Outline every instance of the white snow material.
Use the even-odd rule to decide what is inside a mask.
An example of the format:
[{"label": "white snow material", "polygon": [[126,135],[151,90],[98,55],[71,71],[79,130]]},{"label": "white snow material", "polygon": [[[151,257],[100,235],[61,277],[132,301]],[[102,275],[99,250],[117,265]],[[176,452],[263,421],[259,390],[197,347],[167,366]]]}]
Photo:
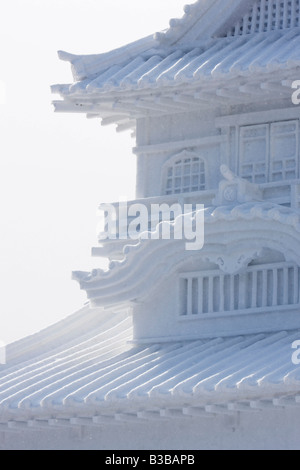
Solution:
[{"label": "white snow material", "polygon": [[36,358],[18,367],[6,368],[0,379],[0,421],[4,423],[11,418],[26,418],[29,411],[31,418],[49,414],[53,417],[64,411],[65,416],[71,416],[74,411],[82,413],[95,412],[99,413],[130,406],[132,410],[150,409],[168,400],[168,405],[183,403],[187,398],[191,404],[195,399],[200,406],[210,403],[224,403],[261,397],[271,397],[276,394],[285,396],[299,390],[300,382],[299,368],[293,365],[291,359],[293,341],[299,339],[300,331],[286,331],[270,334],[262,334],[159,344],[129,344],[132,334],[130,317],[119,318],[110,329],[108,324],[101,333],[92,331],[83,341],[79,337],[77,346],[68,346]]},{"label": "white snow material", "polygon": [[210,37],[214,37],[226,33],[228,28],[231,27],[250,10],[252,5],[255,4],[255,0],[199,0],[194,3],[184,7],[185,14],[181,19],[170,19],[170,27],[167,31],[159,33],[155,36],[167,44],[184,43],[198,39],[199,35],[201,38]]},{"label": "white snow material", "polygon": [[71,85],[56,85],[52,88],[52,92],[60,92],[63,96],[90,95],[112,91],[120,91],[137,90],[147,88],[158,88],[162,85],[176,86],[185,83],[204,83],[212,78],[229,80],[238,77],[246,77],[252,74],[262,73],[267,74],[276,70],[287,70],[300,65],[300,32],[299,27],[285,30],[272,31],[267,34],[263,33],[225,38],[215,38],[195,46],[192,42],[186,47],[179,46],[175,49],[170,47],[154,49],[145,54],[133,56],[128,59],[125,54],[122,60],[117,63],[113,63],[96,74],[83,74],[85,80],[81,80]]},{"label": "white snow material", "polygon": [[58,51],[59,59],[70,62],[72,66],[73,75],[75,80],[81,80],[93,74],[99,73],[112,65],[118,65],[119,62],[124,62],[124,59],[129,60],[138,54],[148,50],[158,45],[158,42],[151,36],[144,38],[136,41],[128,45],[121,47],[110,52],[100,54],[80,55],[71,54],[64,51]]},{"label": "white snow material", "polygon": [[227,35],[235,35],[250,34],[258,32],[265,32],[277,29],[285,29],[299,26],[300,5],[299,0],[290,0],[285,2],[274,0],[257,0],[249,10],[245,16],[244,16],[228,31]]},{"label": "white snow material", "polygon": [[[208,36],[213,37],[213,30],[220,27],[229,21],[229,25],[233,27],[233,18],[239,19],[242,12],[249,10],[249,0],[199,0],[195,3],[184,7],[185,13],[181,19],[170,19],[170,29],[143,38],[109,52],[100,54],[80,55],[73,54],[63,51],[58,51],[59,59],[70,62],[75,80],[82,80],[94,74],[98,74],[113,65],[117,65],[135,57],[139,54],[148,53],[153,48],[157,48],[162,44],[174,43],[186,33],[190,34],[191,30],[195,27],[197,31],[201,31],[202,35],[206,38],[205,30],[209,31]],[[191,39],[185,40],[185,43],[189,43]]]},{"label": "white snow material", "polygon": [[220,37],[253,34],[260,32],[266,32],[274,30],[286,29],[299,26],[300,15],[299,6],[299,0],[280,1],[276,0],[216,0],[210,1],[200,0],[193,4],[188,5],[184,8],[185,14],[181,19],[174,19],[170,20],[170,27],[166,32],[158,33],[156,37],[168,44],[174,44],[185,43],[205,37]]},{"label": "white snow material", "polygon": [[[132,243],[128,239],[128,245],[123,249],[124,256],[122,260],[111,262],[108,270],[94,270],[90,273],[78,272],[73,272],[73,278],[79,282],[81,288],[86,290],[87,295],[93,306],[111,305],[113,303],[121,303],[137,299],[141,300],[152,295],[152,290],[156,288],[161,279],[166,279],[186,256],[184,246],[185,240],[174,240],[171,236],[170,240],[163,240],[141,239]],[[217,246],[220,253],[225,254],[235,247],[241,240],[246,240],[248,246],[261,235],[260,243],[285,253],[287,259],[300,264],[300,214],[292,209],[269,202],[251,202],[243,204],[205,208],[205,243],[201,252],[204,257],[211,251],[215,251]],[[266,223],[270,233],[266,240],[264,235],[266,227],[262,222]],[[169,263],[160,262],[168,256]],[[226,233],[229,237],[228,241],[224,242]],[[289,242],[284,241],[289,235]],[[232,227],[232,222],[235,229],[233,234]],[[174,229],[174,224],[170,224]],[[195,217],[194,213],[191,217]]]}]

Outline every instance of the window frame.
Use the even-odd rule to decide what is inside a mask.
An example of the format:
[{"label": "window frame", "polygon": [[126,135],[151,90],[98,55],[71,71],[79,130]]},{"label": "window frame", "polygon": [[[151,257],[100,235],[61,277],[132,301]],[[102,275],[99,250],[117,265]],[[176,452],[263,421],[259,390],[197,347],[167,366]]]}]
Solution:
[{"label": "window frame", "polygon": [[[204,191],[207,189],[207,165],[205,159],[195,152],[185,150],[169,158],[162,167],[162,183],[161,194],[165,196],[171,196],[183,194],[187,194],[195,192]],[[193,159],[194,162],[199,164],[199,168],[198,172],[193,174],[192,169]],[[197,188],[192,181],[193,176],[198,176]],[[190,171],[186,173],[184,172],[185,166],[188,166],[191,165]],[[176,174],[176,162],[178,162],[178,170],[180,167],[180,174]],[[189,183],[184,184],[184,178],[189,178]],[[178,180],[178,186],[176,186],[176,177]],[[190,162],[184,162],[184,160],[190,160]],[[170,183],[168,188],[168,182]],[[180,185],[179,183],[180,178]]]},{"label": "window frame", "polygon": [[[279,183],[287,181],[293,181],[299,178],[299,119],[287,119],[280,121],[275,121],[263,122],[239,125],[238,130],[238,173],[240,177],[246,179],[250,182],[257,184],[274,183]],[[276,160],[272,150],[274,146],[274,140],[276,136],[276,132],[272,130],[284,124],[289,125],[287,124],[295,125],[295,131],[287,132],[286,135],[294,135],[296,139],[296,146],[294,158],[284,158],[281,170],[276,171],[272,168]],[[265,128],[265,153],[264,164],[262,160],[256,163],[249,161],[248,165],[244,157],[244,152],[245,142],[253,140],[259,140],[259,137],[244,137],[243,134],[252,129],[254,129]],[[253,167],[260,164],[265,166],[264,181],[257,181],[258,177],[262,175],[262,173],[252,169],[248,174],[242,169],[246,166]],[[294,159],[295,165],[290,170],[285,166],[285,161]],[[285,175],[290,171],[295,173],[295,176],[285,179]],[[281,171],[282,177],[281,179],[274,178],[274,174],[280,174]],[[280,133],[279,131],[278,135],[285,135],[285,133]]]}]

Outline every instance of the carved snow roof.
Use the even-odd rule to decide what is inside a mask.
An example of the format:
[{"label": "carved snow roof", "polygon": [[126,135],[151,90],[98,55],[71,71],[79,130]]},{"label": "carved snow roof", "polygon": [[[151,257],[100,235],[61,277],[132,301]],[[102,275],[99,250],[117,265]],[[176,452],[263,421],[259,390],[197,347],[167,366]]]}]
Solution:
[{"label": "carved snow roof", "polygon": [[[105,70],[110,66],[119,64],[147,51],[154,52],[155,48],[170,46],[179,41],[181,37],[187,33],[191,34],[191,29],[196,28],[201,40],[208,37],[215,37],[214,31],[222,25],[228,25],[233,26],[235,19],[239,19],[241,14],[249,10],[249,5],[254,1],[244,0],[198,0],[193,4],[184,6],[185,15],[180,19],[171,19],[169,28],[165,31],[156,33],[107,53],[88,55],[75,55],[63,51],[59,51],[59,57],[71,63],[75,80],[81,80],[94,74]],[[190,44],[196,38],[187,38],[184,42]],[[205,33],[204,24],[209,30],[209,34]]]},{"label": "carved snow roof", "polygon": [[296,29],[285,31],[276,31],[266,35],[254,35],[250,37],[243,35],[232,38],[213,39],[197,47],[190,45],[189,47],[158,49],[143,52],[133,58],[123,59],[123,64],[115,64],[94,75],[87,77],[72,84],[52,87],[53,91],[60,92],[65,96],[87,96],[91,98],[99,93],[107,94],[116,91],[127,91],[151,89],[159,89],[159,87],[173,86],[195,82],[204,83],[213,78],[215,83],[219,80],[230,80],[240,77],[247,77],[253,74],[262,74],[266,75],[277,70],[287,70],[296,66],[300,66],[300,31]]},{"label": "carved snow roof", "polygon": [[[96,310],[100,320],[97,328],[92,328],[82,336],[79,331],[77,340],[61,343],[49,353],[36,353],[36,357],[2,370],[0,377],[0,427],[2,431],[10,427],[39,427],[60,425],[101,424],[113,421],[132,419],[140,420],[174,415],[179,416],[245,410],[249,411],[263,407],[297,404],[300,382],[299,368],[292,363],[292,343],[299,338],[299,331],[273,333],[156,344],[131,344],[127,341],[132,337],[131,320],[124,314],[119,313],[109,317],[103,312]],[[66,324],[59,327],[67,335]],[[80,315],[83,321],[87,312],[82,311]]]},{"label": "carved snow roof", "polygon": [[[185,248],[185,239],[177,240],[170,237],[170,240],[154,240],[150,235],[148,239],[128,240],[123,252],[123,259],[111,262],[109,270],[94,270],[90,272],[73,272],[73,278],[79,282],[81,289],[86,290],[88,298],[93,306],[102,306],[135,301],[143,301],[152,295],[161,279],[167,278],[182,260],[188,257]],[[251,247],[251,243],[257,239],[263,249],[265,241],[260,242],[258,234],[265,229],[264,223],[268,224],[270,235],[267,240],[267,246],[285,254],[289,261],[296,261],[300,266],[300,247],[299,243],[300,221],[300,214],[291,209],[269,202],[253,202],[241,204],[216,207],[209,207],[205,209],[205,245],[198,255],[204,257],[213,250],[219,253],[228,253],[232,258],[241,238],[245,244],[241,250]],[[294,246],[287,246],[284,240],[288,232],[295,240]],[[181,224],[181,215],[171,224],[171,231],[175,227],[177,222]],[[166,252],[172,261],[168,263],[161,263],[161,259],[166,258]],[[195,251],[190,251],[190,257],[195,259]],[[225,233],[230,233],[230,240],[225,237]],[[232,232],[232,223],[235,227],[234,234]],[[219,230],[215,230],[217,223]]]},{"label": "carved snow roof", "polygon": [[101,117],[103,125],[116,122],[120,131],[134,127],[136,118],[152,115],[157,116],[170,113],[204,109],[216,106],[259,103],[263,100],[285,100],[285,105],[291,101],[291,84],[297,75],[300,64],[300,15],[299,0],[201,0],[185,7],[185,15],[180,19],[171,19],[169,29],[107,53],[90,55],[75,55],[60,51],[60,58],[71,63],[75,83],[53,86],[52,91],[61,95],[63,100],[54,101],[56,111],[86,113],[88,117]]},{"label": "carved snow roof", "polygon": [[183,46],[187,47],[196,42],[202,42],[210,38],[251,34],[253,33],[294,28],[299,26],[300,11],[299,6],[299,0],[280,1],[276,0],[198,0],[193,4],[184,6],[184,14],[181,19],[170,19],[170,27],[166,30],[139,40],[107,53],[88,55],[75,55],[60,51],[59,55],[62,60],[69,61],[72,65],[75,80],[82,80],[96,73],[100,73],[107,69],[111,66],[121,64],[143,53],[154,53],[156,49]]}]

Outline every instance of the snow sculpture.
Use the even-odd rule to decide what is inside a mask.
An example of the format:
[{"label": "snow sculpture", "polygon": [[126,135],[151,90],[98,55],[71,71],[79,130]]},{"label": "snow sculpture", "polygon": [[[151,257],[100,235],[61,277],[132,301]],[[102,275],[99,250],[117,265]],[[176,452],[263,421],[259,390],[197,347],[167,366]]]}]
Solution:
[{"label": "snow sculpture", "polygon": [[[75,84],[54,87],[65,100],[54,103],[58,111],[78,111],[101,117],[103,125],[116,122],[119,130],[133,129],[138,143],[134,151],[137,158],[137,198],[128,205],[143,204],[148,215],[153,204],[159,207],[191,207],[192,218],[197,216],[196,204],[204,204],[204,246],[192,253],[186,251],[183,239],[150,241],[137,234],[136,240],[123,238],[129,233],[130,221],[120,228],[115,240],[102,240],[99,233],[99,246],[93,249],[94,256],[109,256],[110,263],[108,272],[74,273],[74,277],[86,291],[91,306],[116,305],[120,308],[129,308],[133,315],[135,339],[158,340],[166,336],[188,338],[194,336],[230,334],[237,329],[239,315],[243,318],[239,331],[273,330],[281,327],[281,317],[290,328],[300,326],[299,311],[299,114],[291,100],[292,88],[300,58],[298,50],[299,1],[281,2],[270,0],[223,2],[217,0],[209,4],[200,1],[186,8],[182,20],[172,20],[167,31],[142,40],[108,54],[92,56],[75,56],[60,52],[60,57],[71,62],[76,80]],[[163,222],[166,212],[170,223],[170,211],[162,209],[156,223]],[[154,222],[147,219],[143,225],[143,234]],[[117,221],[121,219],[120,208],[114,203]],[[95,100],[91,106],[86,98]]]},{"label": "snow sculpture", "polygon": [[[87,293],[88,305],[69,319],[7,350],[6,376],[0,378],[0,430],[20,430],[19,442],[23,445],[31,429],[44,429],[44,446],[72,445],[72,437],[66,437],[66,429],[86,431],[88,438],[79,445],[94,448],[145,448],[145,439],[149,448],[252,448],[299,448],[300,420],[299,332],[300,328],[300,136],[299,107],[292,102],[293,85],[300,77],[300,0],[199,0],[185,8],[182,19],[172,19],[167,30],[108,53],[83,56],[59,52],[60,58],[71,63],[75,83],[52,87],[63,98],[54,102],[57,111],[82,113],[101,119],[102,125],[116,124],[118,131],[131,130],[136,140],[137,180],[135,201],[127,201],[127,206],[143,205],[147,220],[143,220],[135,240],[128,238],[131,217],[124,222],[121,206],[112,203],[118,228],[113,239],[105,238],[99,230],[99,245],[93,248],[92,255],[109,258],[109,269],[73,273],[73,277]],[[171,207],[188,208],[184,214],[194,224],[200,214],[204,220],[204,245],[197,250],[187,250],[185,238],[151,239],[143,236],[154,223],[148,217],[154,204],[160,208],[154,226],[175,227],[178,216],[171,215]],[[37,446],[42,440],[32,439]]]}]

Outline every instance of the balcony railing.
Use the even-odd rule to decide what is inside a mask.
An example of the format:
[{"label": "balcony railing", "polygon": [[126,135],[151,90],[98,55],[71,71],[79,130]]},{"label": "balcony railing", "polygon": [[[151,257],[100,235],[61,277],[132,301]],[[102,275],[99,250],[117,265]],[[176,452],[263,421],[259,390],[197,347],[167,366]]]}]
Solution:
[{"label": "balcony railing", "polygon": [[246,271],[238,274],[226,274],[219,271],[221,270],[213,270],[205,272],[184,273],[180,275],[181,288],[180,289],[182,302],[180,314],[185,317],[193,317],[208,314],[243,311],[257,311],[275,308],[282,307],[299,305],[299,289],[300,269],[298,266],[284,262],[265,265],[249,266]]}]

